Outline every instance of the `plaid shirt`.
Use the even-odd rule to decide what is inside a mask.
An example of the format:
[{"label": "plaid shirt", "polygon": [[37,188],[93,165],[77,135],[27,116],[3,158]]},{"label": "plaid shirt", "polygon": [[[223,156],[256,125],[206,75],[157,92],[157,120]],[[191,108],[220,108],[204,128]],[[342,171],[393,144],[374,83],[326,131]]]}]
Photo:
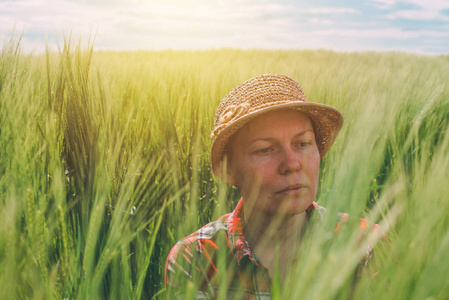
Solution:
[{"label": "plaid shirt", "polygon": [[[222,284],[226,283],[227,299],[271,299],[271,279],[267,270],[254,255],[243,233],[243,203],[242,198],[233,212],[225,215],[201,228],[196,232],[181,240],[171,249],[166,262],[165,275],[166,290],[168,299],[178,298],[183,299],[188,293],[190,298],[194,295],[196,299],[209,299],[218,297],[218,292]],[[321,214],[325,209],[314,202],[306,211],[308,219],[315,208]],[[339,230],[341,224],[347,221],[347,214],[340,214],[340,221],[335,230]],[[366,225],[366,221],[362,219],[361,228]],[[194,294],[189,294],[189,287]],[[224,275],[225,281],[221,280]]]}]

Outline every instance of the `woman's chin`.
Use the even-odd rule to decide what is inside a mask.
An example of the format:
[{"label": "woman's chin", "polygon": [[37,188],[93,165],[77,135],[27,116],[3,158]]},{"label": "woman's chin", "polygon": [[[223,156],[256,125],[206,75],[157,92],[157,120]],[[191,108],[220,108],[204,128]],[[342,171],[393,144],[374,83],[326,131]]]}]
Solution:
[{"label": "woman's chin", "polygon": [[310,200],[305,201],[304,199],[297,199],[294,197],[288,197],[282,201],[282,205],[271,206],[267,209],[272,213],[274,214],[285,215],[294,215],[302,213],[307,210],[307,208],[311,205],[313,201],[308,201]]}]

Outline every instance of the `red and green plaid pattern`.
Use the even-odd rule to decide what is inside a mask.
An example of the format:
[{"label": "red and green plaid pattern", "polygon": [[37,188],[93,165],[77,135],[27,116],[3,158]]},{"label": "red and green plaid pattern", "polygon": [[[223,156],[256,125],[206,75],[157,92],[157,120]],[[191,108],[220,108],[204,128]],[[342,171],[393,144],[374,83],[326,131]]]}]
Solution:
[{"label": "red and green plaid pattern", "polygon": [[[198,290],[195,299],[208,299],[218,297],[218,292],[222,290],[225,283],[226,299],[270,299],[271,280],[267,269],[263,267],[253,254],[249,244],[244,235],[243,228],[243,203],[242,198],[233,212],[222,216],[217,220],[206,225],[194,233],[180,240],[171,250],[166,261],[165,276],[167,295],[169,299],[176,298],[182,299],[188,287]],[[308,218],[315,209],[321,214],[325,210],[314,202],[307,210]],[[335,229],[336,232],[348,218],[348,214],[340,214],[340,221]],[[360,230],[365,231],[368,223],[361,218]],[[377,223],[374,227],[374,231],[385,234]],[[223,282],[223,277],[227,278]]]}]

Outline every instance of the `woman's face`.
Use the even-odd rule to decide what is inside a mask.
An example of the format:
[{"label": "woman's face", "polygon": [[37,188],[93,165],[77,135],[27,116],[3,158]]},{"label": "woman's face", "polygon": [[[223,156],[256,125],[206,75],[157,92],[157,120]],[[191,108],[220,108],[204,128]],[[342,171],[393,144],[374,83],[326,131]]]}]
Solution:
[{"label": "woman's face", "polygon": [[254,209],[272,214],[297,214],[302,212],[310,206],[316,197],[319,173],[320,155],[316,143],[313,127],[309,118],[302,112],[290,110],[282,110],[265,114],[252,120],[239,130],[232,138],[228,145],[228,183],[239,186],[244,200],[245,206]]}]

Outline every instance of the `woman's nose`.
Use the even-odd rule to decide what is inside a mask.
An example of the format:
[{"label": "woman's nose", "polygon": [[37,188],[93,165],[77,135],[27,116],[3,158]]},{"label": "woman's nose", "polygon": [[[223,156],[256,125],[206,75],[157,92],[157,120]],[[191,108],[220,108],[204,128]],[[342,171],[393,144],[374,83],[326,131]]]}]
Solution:
[{"label": "woman's nose", "polygon": [[283,153],[282,159],[279,166],[281,175],[282,174],[287,174],[299,171],[301,169],[301,165],[299,159],[298,154],[296,153],[291,149],[286,149]]}]

